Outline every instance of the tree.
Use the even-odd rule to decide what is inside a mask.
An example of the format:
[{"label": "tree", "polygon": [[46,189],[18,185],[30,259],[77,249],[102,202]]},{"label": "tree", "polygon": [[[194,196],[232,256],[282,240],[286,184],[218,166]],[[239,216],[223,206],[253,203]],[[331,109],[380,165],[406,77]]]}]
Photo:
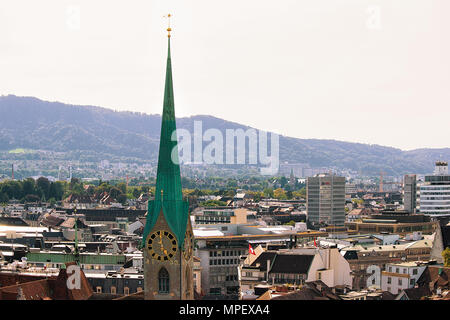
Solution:
[{"label": "tree", "polygon": [[279,189],[274,190],[273,194],[276,199],[283,200],[287,199],[287,196],[285,190],[281,188],[277,188]]},{"label": "tree", "polygon": [[126,188],[127,188],[126,184],[127,183],[121,182],[117,184],[116,187],[121,190],[123,194],[126,194],[126,190],[127,192]]},{"label": "tree", "polygon": [[265,188],[263,191],[263,192],[265,196],[270,198],[274,197],[274,192],[272,188]]},{"label": "tree", "polygon": [[28,202],[40,202],[41,198],[38,196],[33,194],[29,194],[25,196],[25,201]]},{"label": "tree", "polygon": [[444,266],[446,267],[450,267],[450,247],[447,247],[442,253],[442,254],[444,261]]},{"label": "tree", "polygon": [[0,203],[8,203],[9,199],[8,195],[6,193],[0,192]]},{"label": "tree", "polygon": [[49,198],[50,190],[50,182],[47,178],[43,177],[41,177],[37,179],[36,183],[36,187],[41,190],[42,193],[45,197],[47,199]]},{"label": "tree", "polygon": [[35,180],[31,178],[28,178],[22,182],[23,195],[25,196],[30,194],[34,194],[36,193],[35,186],[36,188],[35,181]]},{"label": "tree", "polygon": [[218,200],[208,200],[203,202],[202,203],[201,201],[200,206],[206,207],[211,206],[211,207],[218,206],[226,206],[226,202]]},{"label": "tree", "polygon": [[58,181],[56,182],[52,182],[50,186],[49,197],[49,198],[53,198],[56,200],[61,200],[64,194],[64,186],[63,182]]},{"label": "tree", "polygon": [[279,182],[281,186],[281,188],[285,188],[283,187],[288,183],[288,179],[286,177],[282,176],[279,181]]},{"label": "tree", "polygon": [[51,207],[55,207],[56,203],[55,197],[54,199],[53,197],[49,199],[49,203]]},{"label": "tree", "polygon": [[109,192],[110,196],[115,199],[118,200],[118,197],[122,194],[123,194],[121,190],[115,187],[112,187]]},{"label": "tree", "polygon": [[288,222],[284,225],[295,226],[295,221],[292,220]]},{"label": "tree", "polygon": [[0,191],[1,193],[5,193],[8,197],[10,199],[21,199],[23,196],[23,191],[21,183],[18,181],[7,181],[0,185]]},{"label": "tree", "polygon": [[141,193],[138,188],[134,188],[132,192],[133,197],[135,198],[139,198],[139,197]]}]

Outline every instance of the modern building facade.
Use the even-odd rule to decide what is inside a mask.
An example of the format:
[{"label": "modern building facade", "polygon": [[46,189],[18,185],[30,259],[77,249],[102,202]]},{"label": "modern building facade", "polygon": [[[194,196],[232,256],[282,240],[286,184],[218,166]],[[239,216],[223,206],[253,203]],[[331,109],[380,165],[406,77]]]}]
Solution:
[{"label": "modern building facade", "polygon": [[450,176],[448,173],[448,162],[437,161],[434,174],[425,176],[425,183],[419,187],[419,207],[420,213],[435,217],[450,216]]},{"label": "modern building facade", "polygon": [[413,213],[416,211],[417,194],[417,190],[416,175],[405,175],[404,177],[403,190],[403,194],[404,210]]},{"label": "modern building facade", "polygon": [[309,177],[307,180],[307,209],[308,219],[311,224],[316,225],[326,224],[328,225],[343,226],[345,221],[345,177],[326,174],[320,174],[313,177]]},{"label": "modern building facade", "polygon": [[227,223],[236,224],[247,223],[247,216],[252,213],[250,211],[244,208],[217,207],[206,207],[198,210],[192,214],[195,218],[195,225],[208,224],[223,224]]}]

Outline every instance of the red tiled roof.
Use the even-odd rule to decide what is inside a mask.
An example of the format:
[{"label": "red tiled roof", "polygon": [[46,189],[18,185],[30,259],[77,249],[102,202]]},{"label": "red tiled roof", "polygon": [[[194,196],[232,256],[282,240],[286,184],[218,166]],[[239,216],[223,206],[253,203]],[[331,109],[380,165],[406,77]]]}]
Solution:
[{"label": "red tiled roof", "polygon": [[[80,289],[69,289],[67,286],[67,281],[68,277],[66,269],[61,269],[59,274],[55,279],[55,277],[35,279],[39,277],[30,277],[15,275],[11,278],[10,282],[15,281],[19,283],[9,285],[0,287],[0,300],[17,300],[18,299],[19,292],[22,299],[29,300],[86,300],[92,296],[93,291],[83,271],[81,269],[80,278],[81,276],[80,282],[81,284]],[[75,262],[65,264],[68,266],[75,264]]]}]

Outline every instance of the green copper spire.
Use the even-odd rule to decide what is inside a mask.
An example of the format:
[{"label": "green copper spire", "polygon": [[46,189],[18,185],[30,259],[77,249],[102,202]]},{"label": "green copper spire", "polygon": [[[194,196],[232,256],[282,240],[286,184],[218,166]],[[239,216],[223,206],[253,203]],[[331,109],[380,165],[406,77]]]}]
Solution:
[{"label": "green copper spire", "polygon": [[149,201],[148,207],[147,220],[143,236],[143,246],[145,243],[146,237],[155,224],[160,213],[162,211],[167,222],[172,231],[177,237],[180,248],[183,247],[185,233],[188,220],[188,205],[187,201],[183,201],[182,192],[176,130],[176,121],[174,109],[174,98],[170,46],[170,35],[168,41],[168,51],[163,108],[159,151],[155,197],[154,201]]}]

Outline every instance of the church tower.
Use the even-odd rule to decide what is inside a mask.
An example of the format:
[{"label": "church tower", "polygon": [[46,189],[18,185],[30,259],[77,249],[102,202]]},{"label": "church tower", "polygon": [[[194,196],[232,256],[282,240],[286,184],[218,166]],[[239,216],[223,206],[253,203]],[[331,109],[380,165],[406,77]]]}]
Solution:
[{"label": "church tower", "polygon": [[176,129],[170,47],[170,25],[168,30],[168,51],[163,109],[155,196],[154,200],[149,200],[148,208],[142,242],[144,257],[144,294],[146,300],[185,300],[194,299],[193,279],[193,233],[188,210],[188,202],[183,200],[178,155],[177,140],[173,141],[171,138]]}]

